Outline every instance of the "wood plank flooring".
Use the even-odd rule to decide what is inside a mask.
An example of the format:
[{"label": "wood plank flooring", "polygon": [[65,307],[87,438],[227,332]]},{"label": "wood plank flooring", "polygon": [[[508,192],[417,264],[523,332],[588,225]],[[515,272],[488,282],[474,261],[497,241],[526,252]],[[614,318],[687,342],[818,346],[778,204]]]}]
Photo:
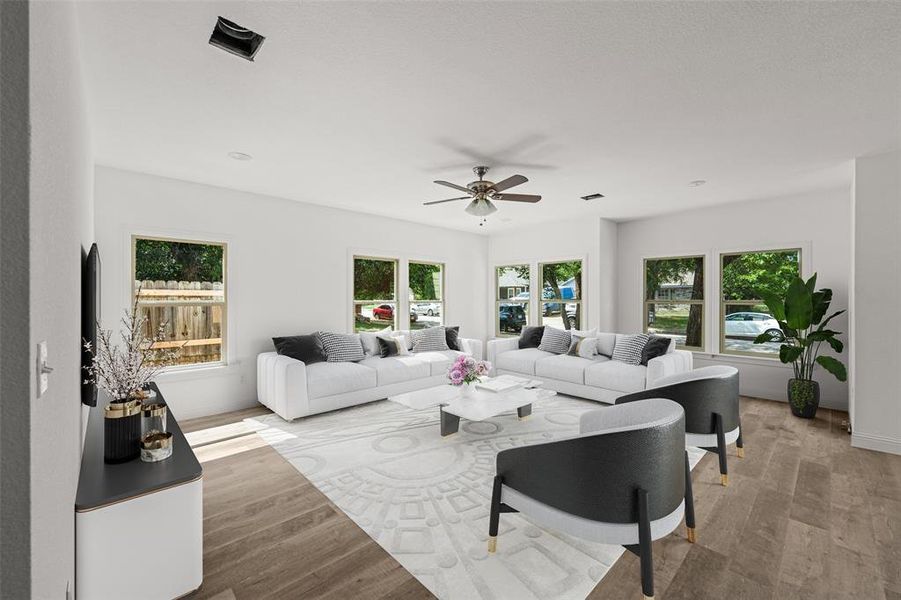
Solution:
[{"label": "wood plank flooring", "polygon": [[[852,599],[901,600],[901,457],[851,448],[842,412],[822,410],[812,422],[794,418],[784,403],[744,398],[742,409],[746,457],[739,460],[731,449],[729,459],[730,485],[720,486],[716,457],[708,454],[693,472],[698,540],[690,545],[684,537],[684,527],[654,543],[656,597],[666,599]],[[204,584],[191,598],[234,600],[273,598],[432,598],[431,594],[414,578],[256,434],[227,426],[269,411],[259,408],[185,422],[185,432],[199,432],[197,454],[204,466]],[[589,596],[593,599],[641,599],[638,558],[626,552]]]}]

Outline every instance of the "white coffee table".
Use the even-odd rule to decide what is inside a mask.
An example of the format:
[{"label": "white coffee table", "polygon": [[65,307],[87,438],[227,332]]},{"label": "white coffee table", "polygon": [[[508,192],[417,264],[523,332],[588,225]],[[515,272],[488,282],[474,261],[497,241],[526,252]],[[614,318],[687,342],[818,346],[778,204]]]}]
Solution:
[{"label": "white coffee table", "polygon": [[[442,436],[447,436],[458,432],[460,417],[472,421],[482,421],[516,409],[519,420],[531,415],[533,402],[554,396],[556,392],[535,387],[528,389],[523,387],[501,392],[488,391],[477,389],[471,391],[469,395],[464,396],[461,389],[450,385],[442,385],[389,397],[388,400],[419,410],[438,406],[440,414],[440,431]],[[528,380],[523,380],[524,385]]]}]

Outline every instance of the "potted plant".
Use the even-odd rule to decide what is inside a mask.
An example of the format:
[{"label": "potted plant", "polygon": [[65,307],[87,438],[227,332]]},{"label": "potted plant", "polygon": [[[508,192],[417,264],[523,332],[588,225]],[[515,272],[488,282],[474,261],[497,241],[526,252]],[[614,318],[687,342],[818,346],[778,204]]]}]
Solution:
[{"label": "potted plant", "polygon": [[843,352],[843,344],[837,337],[841,333],[827,328],[830,321],[846,311],[840,310],[827,316],[832,297],[832,290],[827,288],[815,290],[817,276],[815,273],[807,282],[796,276],[782,295],[768,291],[759,291],[759,296],[765,303],[772,315],[779,323],[782,338],[775,332],[766,332],[755,338],[755,344],[782,341],[779,356],[782,363],[793,365],[794,377],[787,382],[788,399],[792,413],[803,418],[814,418],[819,404],[819,383],[813,380],[814,367],[818,364],[841,381],[845,381],[847,377],[845,365],[834,357],[819,354],[822,343],[827,343],[835,353]]},{"label": "potted plant", "polygon": [[92,355],[91,364],[84,369],[88,372],[86,383],[93,383],[108,395],[110,402],[104,409],[104,454],[106,462],[115,463],[130,460],[138,456],[141,427],[141,398],[146,387],[163,368],[175,363],[181,348],[167,349],[154,348],[155,344],[164,340],[165,323],[161,324],[152,338],[145,336],[146,317],[138,314],[137,297],[130,313],[126,311],[121,321],[120,344],[113,343],[113,330],[99,329],[96,349],[86,340],[83,345]]}]

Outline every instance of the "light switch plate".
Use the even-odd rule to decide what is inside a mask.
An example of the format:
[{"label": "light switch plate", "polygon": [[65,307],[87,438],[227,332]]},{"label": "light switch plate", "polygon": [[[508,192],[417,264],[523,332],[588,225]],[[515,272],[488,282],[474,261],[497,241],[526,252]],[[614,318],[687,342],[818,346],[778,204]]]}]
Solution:
[{"label": "light switch plate", "polygon": [[48,352],[46,341],[42,341],[38,345],[37,376],[38,374],[38,399],[47,391],[49,384],[49,373],[47,369]]}]

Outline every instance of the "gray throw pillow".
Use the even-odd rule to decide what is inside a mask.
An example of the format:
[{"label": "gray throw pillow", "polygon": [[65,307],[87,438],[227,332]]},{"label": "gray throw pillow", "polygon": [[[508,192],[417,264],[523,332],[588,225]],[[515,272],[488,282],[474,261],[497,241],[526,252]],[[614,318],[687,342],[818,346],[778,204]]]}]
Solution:
[{"label": "gray throw pillow", "polygon": [[544,351],[559,354],[565,354],[569,351],[571,340],[571,335],[569,331],[563,330],[548,326],[546,326],[538,349]]},{"label": "gray throw pillow", "polygon": [[356,362],[364,359],[365,355],[359,334],[344,334],[325,332],[318,332],[326,357],[327,362]]},{"label": "gray throw pillow", "polygon": [[448,350],[446,331],[443,326],[437,326],[419,330],[411,331],[413,342],[412,352],[444,351]]},{"label": "gray throw pillow", "polygon": [[634,365],[640,365],[644,348],[648,341],[650,336],[647,334],[637,334],[633,335],[627,335],[617,336],[616,345],[611,359]]}]

